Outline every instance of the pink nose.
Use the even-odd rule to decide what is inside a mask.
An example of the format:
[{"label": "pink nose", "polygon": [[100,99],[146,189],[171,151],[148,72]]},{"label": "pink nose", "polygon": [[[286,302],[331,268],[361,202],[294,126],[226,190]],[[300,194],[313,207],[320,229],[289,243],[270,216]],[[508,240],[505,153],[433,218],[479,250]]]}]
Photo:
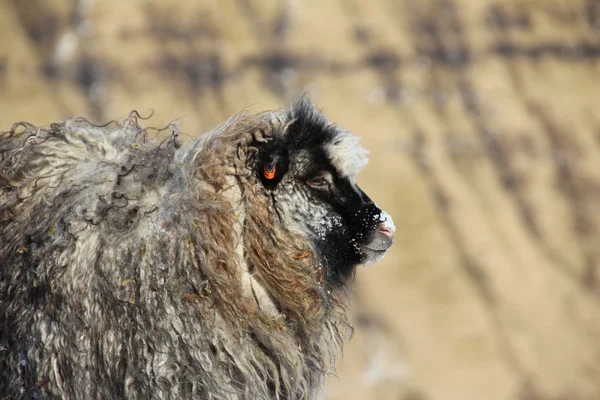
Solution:
[{"label": "pink nose", "polygon": [[386,224],[384,223],[380,223],[378,226],[378,231],[385,236],[391,238],[393,237],[394,233],[393,229]]}]

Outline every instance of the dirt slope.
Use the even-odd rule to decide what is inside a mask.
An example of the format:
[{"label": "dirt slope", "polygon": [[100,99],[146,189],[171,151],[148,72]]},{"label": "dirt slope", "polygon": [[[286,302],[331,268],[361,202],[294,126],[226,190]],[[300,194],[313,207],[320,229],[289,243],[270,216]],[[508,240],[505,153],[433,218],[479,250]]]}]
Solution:
[{"label": "dirt slope", "polygon": [[42,125],[74,115],[85,115],[98,122],[124,116],[131,110],[154,110],[153,124],[161,125],[182,117],[185,131],[194,137],[244,108],[255,111],[280,107],[307,90],[332,119],[362,136],[365,146],[371,149],[371,162],[358,178],[365,190],[392,214],[399,229],[394,249],[381,264],[358,271],[355,304],[356,334],[339,364],[339,377],[330,379],[327,396],[333,399],[466,400],[600,400],[600,200],[600,2],[577,0],[430,0],[230,1],[6,0],[0,3],[0,129],[22,119]]}]

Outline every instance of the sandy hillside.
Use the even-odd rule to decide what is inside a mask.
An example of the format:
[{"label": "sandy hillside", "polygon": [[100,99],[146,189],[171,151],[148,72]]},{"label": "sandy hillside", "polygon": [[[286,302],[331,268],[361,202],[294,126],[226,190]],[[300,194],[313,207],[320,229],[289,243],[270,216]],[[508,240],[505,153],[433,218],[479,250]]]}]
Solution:
[{"label": "sandy hillside", "polygon": [[252,111],[279,108],[307,90],[333,120],[361,136],[372,160],[358,178],[364,190],[394,217],[398,230],[395,245],[383,263],[358,271],[354,309],[356,333],[328,386],[329,399],[467,400],[598,400],[600,391],[600,1],[573,0],[340,0],[236,1],[0,0],[0,131],[23,119],[41,125],[82,114],[99,123],[125,116],[133,108],[145,114],[154,109],[152,123],[159,126],[181,117],[184,131],[194,137],[244,108]]}]

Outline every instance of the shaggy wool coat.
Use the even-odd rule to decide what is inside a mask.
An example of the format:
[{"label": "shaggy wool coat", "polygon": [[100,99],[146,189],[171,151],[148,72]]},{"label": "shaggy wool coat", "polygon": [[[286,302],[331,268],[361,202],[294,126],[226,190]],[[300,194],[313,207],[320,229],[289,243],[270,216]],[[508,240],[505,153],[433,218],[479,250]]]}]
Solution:
[{"label": "shaggy wool coat", "polygon": [[[346,285],[329,280],[317,247],[297,230],[282,222],[288,217],[274,205],[273,190],[267,190],[256,168],[261,145],[279,139],[298,118],[298,107],[332,129],[307,102],[291,110],[255,115],[238,115],[211,133],[181,146],[175,126],[159,130],[141,128],[139,114],[133,113],[123,121],[97,126],[80,117],[42,128],[20,123],[0,138],[0,398],[51,398],[80,399],[105,398],[308,399],[319,396],[325,375],[331,370],[342,343],[351,334],[346,314]],[[358,148],[345,155],[356,158]]]}]

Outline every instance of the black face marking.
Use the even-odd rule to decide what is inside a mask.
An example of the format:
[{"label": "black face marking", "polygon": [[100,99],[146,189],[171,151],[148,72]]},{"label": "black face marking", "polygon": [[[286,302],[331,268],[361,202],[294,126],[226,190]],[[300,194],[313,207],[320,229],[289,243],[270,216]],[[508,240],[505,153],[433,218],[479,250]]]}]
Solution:
[{"label": "black face marking", "polygon": [[366,258],[364,245],[370,242],[375,234],[380,219],[381,211],[362,190],[351,183],[349,179],[342,179],[334,176],[334,183],[330,192],[318,195],[326,202],[332,205],[333,209],[340,214],[343,223],[343,228],[330,230],[326,235],[315,240],[315,244],[322,255],[325,266],[325,275],[330,283],[336,285],[343,285],[354,273],[356,265],[365,262]]}]

